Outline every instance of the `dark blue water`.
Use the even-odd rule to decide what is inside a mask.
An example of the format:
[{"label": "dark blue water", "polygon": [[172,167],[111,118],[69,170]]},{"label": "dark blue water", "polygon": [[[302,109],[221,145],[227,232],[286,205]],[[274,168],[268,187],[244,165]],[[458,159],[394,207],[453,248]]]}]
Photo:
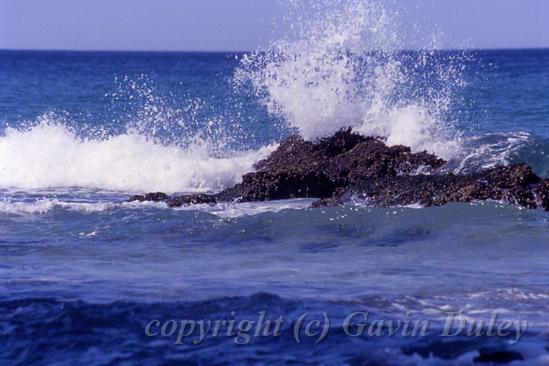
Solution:
[{"label": "dark blue water", "polygon": [[[0,119],[4,126],[23,121],[32,121],[49,112],[58,118],[69,116],[72,126],[77,129],[98,127],[111,133],[125,132],[128,121],[134,119],[145,125],[147,119],[155,123],[163,138],[176,134],[180,137],[189,130],[203,129],[205,123],[213,123],[215,129],[223,128],[226,135],[247,147],[259,147],[269,142],[277,141],[287,132],[273,129],[273,121],[255,99],[241,89],[236,94],[230,84],[241,54],[223,53],[163,53],[127,52],[123,53],[101,52],[54,52],[0,51],[0,80],[4,86],[0,103]],[[264,125],[263,133],[255,137],[246,132],[258,125]],[[155,112],[146,109],[153,106],[160,110],[161,115],[155,121]],[[179,126],[184,121],[185,127]]]},{"label": "dark blue water", "polygon": [[[270,113],[265,103],[249,85],[236,85],[234,75],[244,54],[204,53],[0,52],[0,363],[6,365],[311,364],[371,365],[376,364],[469,364],[488,348],[519,353],[524,360],[514,364],[547,364],[549,315],[549,214],[527,210],[494,202],[449,205],[437,208],[402,207],[379,209],[351,205],[324,209],[308,209],[312,200],[194,206],[171,210],[160,204],[122,202],[132,193],[159,190],[170,192],[215,191],[233,184],[283,137],[298,131],[305,118],[289,122],[285,113]],[[465,59],[461,52],[434,54],[435,63],[454,67],[456,57],[464,67],[461,80],[440,123],[459,136],[460,147],[450,159],[450,169],[467,170],[519,161],[531,164],[541,176],[549,177],[549,50],[510,50],[506,51],[470,51]],[[470,321],[489,321],[495,313],[499,321],[528,322],[528,331],[515,343],[515,332],[506,336],[440,336],[449,313],[460,312]],[[345,319],[356,312],[368,312],[370,321],[427,321],[431,329],[424,335],[387,334],[354,336],[344,332]],[[199,326],[177,345],[177,337],[183,321],[228,321],[218,334],[199,338]],[[240,321],[258,321],[262,311],[270,321],[281,318],[280,335],[256,336]],[[425,91],[420,85],[439,82],[423,71],[409,73],[419,81],[404,99]],[[412,131],[402,137],[421,142],[421,131]],[[305,319],[298,333],[301,343],[297,342],[293,329],[300,318]],[[403,64],[406,69],[421,55],[410,54]],[[325,324],[328,337],[315,344]],[[314,320],[310,334],[305,334],[305,325]],[[231,319],[237,323],[235,332],[228,330]],[[296,93],[284,101],[301,100]],[[172,320],[180,324],[171,333]]]}]

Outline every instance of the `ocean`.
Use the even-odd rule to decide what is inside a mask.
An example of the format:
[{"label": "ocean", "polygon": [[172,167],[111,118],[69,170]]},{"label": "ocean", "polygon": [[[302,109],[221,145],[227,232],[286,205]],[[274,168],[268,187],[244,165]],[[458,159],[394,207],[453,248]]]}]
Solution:
[{"label": "ocean", "polygon": [[[252,53],[0,51],[0,363],[4,365],[226,365],[231,364],[468,365],[494,349],[515,360],[513,365],[549,364],[549,213],[490,201],[430,208],[410,207],[373,208],[359,203],[318,209],[309,208],[315,198],[253,203],[226,203],[168,208],[163,203],[125,202],[132,194],[159,191],[170,193],[215,192],[235,184],[260,159],[268,155],[284,137],[297,133],[312,141],[350,125],[359,133],[385,137],[388,144],[402,144],[435,153],[449,161],[445,169],[464,173],[495,165],[523,162],[531,165],[540,177],[549,177],[549,50],[389,51],[357,51],[355,43],[314,42],[278,42],[271,50]],[[404,321],[428,324],[427,333],[410,335],[402,331]],[[487,330],[507,322],[510,330],[494,336]],[[469,324],[480,325],[474,335],[464,333]],[[457,327],[443,336],[448,321]],[[212,323],[224,321],[215,334]],[[272,328],[256,332],[269,321]]]}]

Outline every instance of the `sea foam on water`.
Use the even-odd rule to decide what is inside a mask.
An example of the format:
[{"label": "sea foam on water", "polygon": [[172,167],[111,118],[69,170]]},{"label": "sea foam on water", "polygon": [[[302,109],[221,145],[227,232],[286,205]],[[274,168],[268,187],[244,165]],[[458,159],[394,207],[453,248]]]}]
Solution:
[{"label": "sea foam on water", "polygon": [[150,139],[145,136],[130,132],[102,138],[86,139],[78,137],[64,125],[50,120],[29,128],[20,130],[8,129],[0,139],[0,188],[42,189],[56,187],[73,187],[96,188],[129,192],[155,191],[174,192],[187,192],[216,191],[235,184],[241,179],[241,175],[252,169],[253,163],[270,152],[273,147],[269,146],[256,151],[236,152],[226,157],[214,157],[209,154],[206,141],[196,141],[188,146],[166,145]]}]

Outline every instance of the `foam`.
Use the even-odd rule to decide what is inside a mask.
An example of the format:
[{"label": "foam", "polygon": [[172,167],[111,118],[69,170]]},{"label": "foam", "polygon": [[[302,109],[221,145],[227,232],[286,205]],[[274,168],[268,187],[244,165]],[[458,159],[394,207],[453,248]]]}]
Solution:
[{"label": "foam", "polygon": [[455,162],[451,163],[456,166],[453,170],[458,173],[470,173],[479,170],[493,167],[503,163],[506,164],[512,161],[512,157],[521,149],[532,144],[532,138],[531,134],[524,132],[510,132],[508,133],[493,133],[469,137],[465,142],[460,155],[456,157]]},{"label": "foam", "polygon": [[[3,214],[23,216],[44,215],[55,211],[59,209],[80,213],[96,213],[108,211],[115,211],[120,209],[129,210],[158,209],[166,209],[169,207],[163,202],[140,202],[136,201],[128,202],[114,202],[101,200],[85,202],[81,202],[48,197],[44,197],[39,199],[24,201],[18,201],[8,198],[0,199],[0,213]],[[228,202],[223,202],[215,204],[199,204],[179,207],[174,211],[200,211],[212,214],[222,219],[238,218],[244,216],[251,216],[264,213],[274,213],[285,210],[292,209],[304,209],[310,206],[314,199],[295,199],[293,200],[283,200],[263,202],[232,203]]]},{"label": "foam", "polygon": [[268,146],[256,151],[233,153],[227,153],[226,157],[213,157],[209,155],[206,141],[198,142],[187,147],[163,144],[134,133],[128,133],[97,139],[82,139],[78,137],[62,124],[47,122],[23,130],[7,129],[4,136],[0,137],[0,188],[43,189],[55,187],[76,187],[93,188],[128,192],[161,191],[169,193],[176,192],[193,192],[216,191],[235,184],[241,179],[241,175],[251,170],[254,163],[259,159],[268,155],[275,147]]},{"label": "foam", "polygon": [[32,201],[28,201],[24,202],[20,201],[13,201],[5,198],[0,201],[0,213],[19,215],[40,215],[48,213],[57,208],[67,209],[71,211],[92,213],[93,212],[101,212],[114,209],[120,205],[112,202],[75,202],[65,201],[55,198],[42,198]]},{"label": "foam", "polygon": [[454,90],[463,85],[461,61],[458,57],[441,60],[430,45],[414,54],[397,51],[404,46],[397,28],[397,15],[374,1],[356,0],[344,2],[326,0],[312,7],[313,19],[296,18],[292,24],[292,36],[275,41],[268,48],[259,50],[243,58],[235,76],[238,85],[251,85],[269,112],[282,117],[306,139],[314,139],[330,135],[339,129],[351,126],[361,134],[386,137],[389,144],[405,144],[415,151],[426,150],[448,159],[460,149],[459,137],[448,120],[449,109],[453,102]]}]

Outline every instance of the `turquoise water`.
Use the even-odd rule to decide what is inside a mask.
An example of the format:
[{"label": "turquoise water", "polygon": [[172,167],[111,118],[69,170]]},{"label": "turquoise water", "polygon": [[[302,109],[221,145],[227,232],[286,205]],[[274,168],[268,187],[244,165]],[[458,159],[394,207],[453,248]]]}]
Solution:
[{"label": "turquoise water", "polygon": [[[385,209],[356,206],[310,209],[311,200],[194,206],[175,210],[153,203],[124,203],[131,193],[161,190],[169,193],[215,191],[233,184],[284,137],[292,133],[321,134],[348,117],[357,130],[372,131],[372,122],[391,140],[446,154],[449,169],[466,171],[513,162],[529,162],[542,177],[549,177],[549,50],[504,50],[500,51],[435,52],[426,67],[415,69],[422,54],[410,52],[399,55],[408,86],[383,99],[388,112],[368,121],[363,106],[381,92],[368,89],[368,60],[361,60],[364,90],[348,92],[332,106],[327,102],[341,96],[328,86],[324,95],[307,94],[325,87],[320,81],[293,84],[297,76],[283,82],[281,89],[294,92],[288,97],[255,70],[241,81],[234,73],[256,67],[243,64],[244,54],[202,53],[0,52],[0,293],[0,358],[3,364],[88,364],[92,365],[175,364],[471,364],[481,348],[492,347],[519,352],[527,364],[547,362],[549,283],[549,217],[546,212],[525,210],[495,202],[450,205],[437,208],[398,207]],[[176,336],[146,336],[146,326],[153,320],[257,319],[260,311],[285,320],[279,337],[255,337],[246,345],[236,345],[234,336],[209,336],[198,344],[175,345]],[[528,332],[515,344],[510,337],[439,337],[447,312],[462,312],[473,320],[487,320],[497,311],[501,320],[528,321]],[[431,332],[424,336],[351,337],[341,330],[346,316],[358,311],[368,311],[372,319],[426,320],[432,323]],[[296,321],[307,311],[307,319],[331,319],[328,338],[316,345],[312,336],[297,344],[292,330]],[[432,70],[453,68],[457,61],[464,71],[448,80]],[[437,104],[425,96],[441,86],[452,86],[451,92],[440,93]],[[306,114],[309,100],[323,101],[312,116]],[[391,124],[423,127],[399,133]],[[322,113],[323,108],[336,110],[341,119]],[[439,113],[443,99],[451,102]],[[429,134],[443,125],[444,133]]]}]

